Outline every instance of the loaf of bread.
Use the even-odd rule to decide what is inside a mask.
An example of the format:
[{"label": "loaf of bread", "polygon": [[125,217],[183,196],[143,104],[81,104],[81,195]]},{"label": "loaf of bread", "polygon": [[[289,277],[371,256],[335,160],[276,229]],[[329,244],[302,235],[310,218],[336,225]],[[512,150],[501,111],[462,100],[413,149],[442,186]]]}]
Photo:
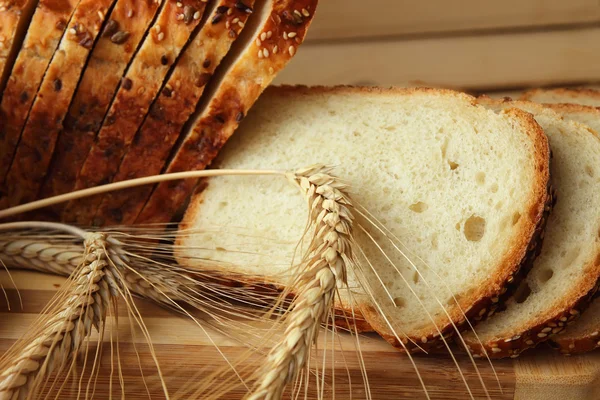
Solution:
[{"label": "loaf of bread", "polygon": [[[158,3],[154,1],[118,0],[107,19],[101,36],[95,45],[90,56],[65,120],[63,130],[59,136],[54,155],[39,197],[45,198],[66,193],[73,190],[78,174],[100,128],[105,115],[115,94],[125,70],[131,61],[140,43],[158,11]],[[54,205],[51,210],[43,210],[46,218],[51,211],[50,219],[58,219],[65,204]]]},{"label": "loaf of bread", "polygon": [[526,102],[496,101],[481,98],[480,103],[492,109],[499,110],[517,107],[533,114],[536,120],[543,128],[549,139],[553,157],[551,165],[552,176],[558,199],[557,204],[549,218],[542,249],[531,270],[513,297],[506,304],[506,309],[476,327],[477,337],[472,333],[466,333],[464,337],[473,352],[481,355],[485,353],[493,357],[516,357],[524,350],[549,339],[551,335],[563,331],[568,324],[575,320],[588,304],[597,289],[600,275],[600,244],[597,239],[600,228],[600,210],[597,193],[600,188],[597,178],[600,174],[600,140],[597,134],[588,127],[579,123],[565,120],[550,109],[534,103]]},{"label": "loaf of bread", "polygon": [[[441,346],[440,336],[450,336],[454,325],[463,325],[466,315],[474,322],[492,313],[508,286],[518,280],[521,266],[534,254],[539,234],[543,231],[544,211],[548,206],[549,150],[545,135],[529,114],[515,109],[498,114],[477,105],[472,97],[450,91],[426,89],[404,90],[400,89],[269,87],[214,163],[220,168],[292,169],[320,162],[335,166],[337,174],[349,183],[354,200],[374,214],[408,249],[421,274],[417,273],[384,236],[369,228],[394,266],[360,229],[356,229],[358,246],[367,256],[373,271],[363,256],[361,266],[364,276],[349,280],[351,295],[341,290],[347,314],[353,299],[371,326],[397,347],[407,345],[411,350]],[[194,230],[179,241],[179,262],[189,267],[212,268],[233,280],[286,284],[285,272],[291,263],[304,229],[308,213],[302,196],[282,178],[219,177],[210,180],[189,206],[181,227]],[[370,283],[374,299],[361,290],[356,279]],[[378,312],[384,310],[391,326]],[[381,278],[385,288],[377,284]]]}]

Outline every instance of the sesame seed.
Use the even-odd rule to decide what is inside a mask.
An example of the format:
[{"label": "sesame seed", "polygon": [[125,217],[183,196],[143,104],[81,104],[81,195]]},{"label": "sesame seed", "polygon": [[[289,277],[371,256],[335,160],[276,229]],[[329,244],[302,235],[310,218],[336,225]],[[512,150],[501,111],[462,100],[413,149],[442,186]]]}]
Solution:
[{"label": "sesame seed", "polygon": [[104,20],[104,16],[103,12],[99,10],[97,13],[97,14],[99,18],[99,19]]},{"label": "sesame seed", "polygon": [[263,58],[263,55],[262,50],[259,50],[258,53],[258,58],[261,59]]},{"label": "sesame seed", "polygon": [[260,47],[261,46],[261,42],[260,38],[257,38],[255,42],[257,47]]},{"label": "sesame seed", "polygon": [[581,312],[577,311],[579,310],[574,309],[570,310],[570,314],[573,315],[577,315]]},{"label": "sesame seed", "polygon": [[553,328],[552,331],[553,334],[556,334],[562,331],[564,329],[561,327],[555,327],[557,328]]},{"label": "sesame seed", "polygon": [[491,300],[493,303],[497,303],[499,302],[499,298],[498,297],[495,297],[491,298]]},{"label": "sesame seed", "polygon": [[551,331],[552,329],[549,327],[547,327],[541,330],[543,331],[540,332],[544,333],[547,333]]},{"label": "sesame seed", "polygon": [[512,355],[511,354],[510,358],[515,358],[519,357],[519,354],[517,353]]},{"label": "sesame seed", "polygon": [[598,340],[597,345],[600,346],[600,341],[599,342]]},{"label": "sesame seed", "polygon": [[234,24],[238,23],[240,20],[237,16],[236,18],[234,18],[231,22]]},{"label": "sesame seed", "polygon": [[287,40],[288,38],[287,31],[286,33],[284,30],[283,35],[284,40]]},{"label": "sesame seed", "polygon": [[70,34],[75,35],[77,34],[77,30],[74,28],[70,28],[69,31]]},{"label": "sesame seed", "polygon": [[499,353],[503,351],[501,349],[497,347],[494,347],[491,349],[493,353]]},{"label": "sesame seed", "polygon": [[571,349],[574,349],[575,347],[576,346],[572,343],[568,346],[570,350]]},{"label": "sesame seed", "polygon": [[278,46],[276,46],[278,45],[274,46],[272,50],[273,54],[277,54],[278,50]]},{"label": "sesame seed", "polygon": [[183,6],[184,5],[180,2],[177,2],[176,4],[178,8],[182,8]]},{"label": "sesame seed", "polygon": [[230,21],[226,21],[225,25],[226,29],[229,29],[230,27]]},{"label": "sesame seed", "polygon": [[567,321],[567,318],[566,317],[562,317],[561,316],[560,321],[565,322]]},{"label": "sesame seed", "polygon": [[268,49],[264,48],[263,50],[263,54],[265,58],[268,58],[269,57],[269,53]]},{"label": "sesame seed", "polygon": [[479,314],[477,315],[482,316],[486,313],[486,309],[484,307],[482,310],[480,310]]},{"label": "sesame seed", "polygon": [[132,18],[134,14],[134,13],[133,9],[129,9],[127,12],[127,16],[128,18]]},{"label": "sesame seed", "polygon": [[514,339],[511,338],[507,338],[509,339],[506,339],[503,341],[507,343],[512,341]]},{"label": "sesame seed", "polygon": [[262,41],[266,40],[267,35],[266,32],[262,32],[260,36],[260,38]]},{"label": "sesame seed", "polygon": [[231,9],[228,9],[227,14],[229,16],[233,14],[233,9],[229,8]]},{"label": "sesame seed", "polygon": [[309,17],[310,15],[310,14],[304,7],[302,10],[302,15],[306,17]]},{"label": "sesame seed", "polygon": [[239,27],[243,28],[245,25],[242,21],[238,21],[237,23]]},{"label": "sesame seed", "polygon": [[591,334],[592,337],[597,336],[598,336],[599,332],[597,331],[593,332]]},{"label": "sesame seed", "polygon": [[161,31],[161,26],[159,25],[155,25],[153,29],[158,33],[162,32]]},{"label": "sesame seed", "polygon": [[296,37],[297,33],[295,32],[290,32],[289,34],[288,32],[288,37],[291,38],[292,38]]},{"label": "sesame seed", "polygon": [[272,37],[272,31],[268,31],[267,33],[267,37],[268,39]]},{"label": "sesame seed", "polygon": [[193,16],[194,20],[196,20],[200,19],[201,15],[202,14],[198,11],[196,11]]},{"label": "sesame seed", "polygon": [[539,338],[543,338],[547,336],[549,336],[545,333],[540,333],[537,335]]},{"label": "sesame seed", "polygon": [[274,74],[274,70],[273,67],[269,67],[269,74],[272,74],[270,75]]},{"label": "sesame seed", "polygon": [[423,336],[422,338],[421,336],[421,341],[423,344],[427,343],[428,340],[427,337]]},{"label": "sesame seed", "polygon": [[288,51],[290,55],[290,56],[294,56],[296,50],[294,46],[290,46],[288,49]]},{"label": "sesame seed", "polygon": [[527,340],[525,343],[527,344],[525,345],[532,345],[535,343],[531,340]]},{"label": "sesame seed", "polygon": [[184,19],[184,14],[178,14],[177,16],[177,20],[180,21]]},{"label": "sesame seed", "polygon": [[164,32],[160,32],[157,36],[158,41],[162,41],[163,40],[165,36]]},{"label": "sesame seed", "polygon": [[301,11],[295,10],[294,10],[294,14],[300,17],[303,15],[299,12]]}]

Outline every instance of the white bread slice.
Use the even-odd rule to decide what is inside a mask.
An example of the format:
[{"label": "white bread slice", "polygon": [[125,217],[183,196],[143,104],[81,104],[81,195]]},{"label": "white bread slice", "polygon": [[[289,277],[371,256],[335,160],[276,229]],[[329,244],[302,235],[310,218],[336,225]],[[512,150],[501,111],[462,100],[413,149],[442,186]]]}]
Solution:
[{"label": "white bread slice", "polygon": [[[443,335],[450,335],[453,327],[432,293],[437,295],[454,322],[459,325],[465,322],[461,309],[472,319],[478,319],[494,310],[508,283],[517,278],[522,264],[534,250],[538,233],[542,230],[548,194],[549,174],[549,149],[545,135],[530,115],[517,109],[498,114],[475,104],[475,98],[448,90],[421,89],[333,88],[273,87],[268,89],[243,122],[215,163],[220,168],[292,169],[315,163],[334,165],[339,176],[350,184],[355,200],[368,209],[416,255],[430,265],[421,271],[431,290],[404,259],[384,239],[380,242],[426,307]],[[178,262],[189,267],[198,267],[202,260],[219,260],[227,263],[217,271],[232,279],[285,284],[285,273],[305,226],[308,210],[301,195],[282,178],[219,177],[208,181],[207,187],[192,200],[181,226],[200,231],[179,240]],[[357,241],[368,254],[395,300],[393,304],[372,274],[366,272],[380,305],[387,310],[396,332],[402,332],[425,349],[441,345],[438,332],[417,299],[382,255],[364,236],[357,235]],[[393,332],[355,283],[350,284],[367,321],[385,338],[397,347],[401,346]]]},{"label": "white bread slice", "polygon": [[3,22],[0,25],[0,58],[0,92],[4,90],[7,81],[19,50],[21,46],[37,4],[39,0],[25,0],[16,2],[3,2],[0,6],[0,20]]},{"label": "white bread slice", "polygon": [[567,327],[565,331],[560,334],[553,336],[550,340],[550,345],[558,350],[563,354],[567,355],[588,352],[600,348],[600,297],[596,297],[592,302],[588,308],[575,323]]},{"label": "white bread slice", "polygon": [[[170,152],[184,125],[194,112],[209,80],[245,26],[254,4],[253,0],[222,0],[215,2],[211,10],[206,12],[211,17],[222,15],[220,23],[206,23],[187,47],[178,60],[166,84],[152,106],[143,124],[123,159],[114,180],[119,181],[144,176],[159,174],[164,166]],[[107,225],[130,224],[134,222],[139,209],[132,213],[126,205],[138,203],[135,190],[109,193],[105,196],[93,221],[93,225]]]},{"label": "white bread slice", "polygon": [[115,0],[81,0],[74,11],[65,33],[48,67],[32,106],[17,149],[13,162],[6,179],[8,206],[14,206],[36,200],[40,187],[47,172],[57,139],[62,128],[62,124],[90,52],[102,27],[107,14]]},{"label": "white bread slice", "polygon": [[595,89],[585,88],[557,88],[553,89],[533,89],[522,93],[521,100],[527,100],[539,103],[557,104],[562,103],[571,103],[596,107],[600,107],[600,91]]},{"label": "white bread slice", "polygon": [[[78,174],[74,189],[79,190],[111,182],[125,152],[143,121],[154,99],[160,91],[168,72],[187,43],[201,20],[206,4],[204,0],[182,0],[178,1],[164,1],[156,21],[140,47],[126,73],[104,121],[101,129]],[[98,196],[68,203],[62,212],[62,220],[85,225],[90,224],[102,198]]]},{"label": "white bread slice", "polygon": [[[25,39],[14,64],[0,103],[0,187],[4,186],[6,176],[10,168],[17,145],[32,104],[49,63],[56,50],[74,10],[80,0],[40,0],[29,25]],[[0,202],[7,203],[6,197],[0,196]]]},{"label": "white bread slice", "polygon": [[531,270],[513,297],[505,303],[506,309],[475,327],[482,345],[472,333],[467,333],[464,338],[475,353],[483,354],[482,346],[491,357],[517,357],[522,351],[548,339],[552,335],[560,332],[577,317],[586,306],[597,289],[600,276],[600,210],[597,193],[600,188],[600,140],[597,134],[585,125],[563,119],[550,109],[534,103],[526,102],[496,101],[482,98],[480,103],[495,110],[517,107],[533,114],[548,136],[553,156],[551,167],[554,186],[557,192],[558,202],[548,220],[543,247]]},{"label": "white bread slice", "polygon": [[[159,9],[158,2],[150,1],[117,0],[101,36],[95,44],[65,120],[63,130],[60,134],[48,172],[39,197],[44,198],[66,193],[72,190],[78,174],[100,128],[123,75],[138,47]],[[56,220],[64,207],[64,203],[52,207],[52,219]],[[48,214],[51,210],[43,210]]]},{"label": "white bread slice", "polygon": [[[235,130],[248,111],[263,91],[291,59],[304,39],[317,7],[318,0],[263,0],[255,4],[255,11],[248,21],[249,27],[242,32],[242,36],[236,42],[207,88],[196,115],[192,117],[188,127],[182,134],[171,158],[163,172],[172,172],[203,169],[207,167]],[[158,184],[151,193],[152,188],[146,188],[132,204],[137,223],[169,222],[183,207],[196,185],[196,179]]]}]

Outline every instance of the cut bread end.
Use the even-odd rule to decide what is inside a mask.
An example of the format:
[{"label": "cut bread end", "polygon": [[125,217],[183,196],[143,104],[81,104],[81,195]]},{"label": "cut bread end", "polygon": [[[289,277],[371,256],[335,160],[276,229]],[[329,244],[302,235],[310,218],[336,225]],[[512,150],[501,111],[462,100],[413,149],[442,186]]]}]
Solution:
[{"label": "cut bread end", "polygon": [[[440,336],[451,335],[453,324],[462,325],[465,320],[462,310],[474,320],[483,318],[494,310],[507,285],[519,279],[522,264],[535,250],[536,232],[542,232],[545,210],[549,209],[549,150],[546,137],[531,115],[515,109],[498,114],[477,105],[472,97],[452,91],[428,89],[385,89],[342,87],[279,87],[269,88],[249,114],[215,163],[222,168],[241,168],[292,169],[315,163],[335,164],[337,174],[350,184],[358,202],[373,212],[382,223],[427,265],[419,276],[383,237],[373,234],[407,280],[409,289],[379,251],[364,234],[356,237],[391,292],[392,300],[379,288],[372,288],[378,305],[373,303],[356,281],[378,281],[363,261],[365,276],[350,279],[350,290],[366,320],[383,336],[397,346],[410,341],[418,342],[420,348],[440,346]],[[191,248],[201,243],[205,249],[179,254],[180,263],[194,267],[192,259],[218,260],[224,272],[280,279],[293,258],[295,246],[302,236],[307,216],[305,205],[294,188],[275,178],[249,178],[224,177],[208,181],[208,186],[191,202],[182,225],[199,231],[179,241],[181,246]],[[382,306],[393,322],[391,328],[381,317],[377,306]],[[511,198],[511,204],[503,204],[504,195]],[[443,308],[437,301],[432,293],[440,296]],[[254,256],[239,255],[247,249]],[[243,243],[234,236],[244,234]]]},{"label": "cut bread end", "polygon": [[553,336],[550,340],[550,345],[558,350],[563,354],[568,355],[587,352],[600,348],[600,299],[598,296],[585,311],[577,321],[560,334]]},{"label": "cut bread end", "polygon": [[600,91],[595,89],[583,88],[557,88],[555,89],[533,89],[522,94],[521,99],[531,101],[538,103],[556,104],[571,103],[595,107],[600,107]]}]

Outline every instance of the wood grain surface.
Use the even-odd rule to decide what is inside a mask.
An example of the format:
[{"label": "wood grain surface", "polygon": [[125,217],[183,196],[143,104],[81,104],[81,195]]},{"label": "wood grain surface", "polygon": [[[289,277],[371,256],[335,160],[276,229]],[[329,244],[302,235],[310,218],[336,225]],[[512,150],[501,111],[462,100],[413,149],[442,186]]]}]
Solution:
[{"label": "wood grain surface", "polygon": [[[483,360],[477,363],[492,399],[547,400],[577,400],[598,399],[600,387],[600,352],[576,357],[564,357],[545,347],[527,354],[516,360],[497,360],[494,364],[502,390],[499,387],[491,367]],[[174,393],[185,385],[200,380],[216,368],[224,365],[223,359],[211,342],[212,338],[229,359],[233,360],[245,351],[242,347],[227,337],[209,330],[210,339],[193,321],[139,299],[137,305],[148,329],[169,390]],[[15,290],[6,272],[0,273],[0,282],[6,293],[10,310],[5,299],[0,296],[0,351],[4,351],[24,334],[32,322],[64,282],[63,278],[26,271],[13,271],[11,275],[19,290]],[[426,398],[413,367],[407,357],[373,334],[359,337],[368,376],[373,399],[422,399]],[[147,399],[151,393],[153,399],[164,398],[149,349],[140,333],[130,328],[126,313],[121,313],[118,324],[119,348],[126,399]],[[359,360],[356,355],[354,338],[347,334],[340,334],[340,344],[335,353],[335,381],[328,377],[325,394],[330,399],[335,387],[335,399],[362,399],[366,398]],[[415,356],[415,361],[432,399],[468,399],[469,395],[452,360],[446,355]],[[111,362],[110,346],[104,343],[100,371],[93,399],[109,398],[111,369],[113,365],[112,397],[121,397],[116,364]],[[465,355],[459,355],[457,360],[476,399],[486,398],[474,368]],[[60,398],[69,399],[77,398],[78,382],[71,381],[65,387]],[[226,398],[237,399],[243,396],[244,391],[239,389]],[[311,387],[309,398],[316,398],[316,391]],[[148,389],[144,385],[141,372],[143,371]],[[95,351],[95,345],[91,345],[90,352]],[[78,364],[83,366],[83,356]],[[261,359],[254,359],[257,366]],[[21,307],[18,293],[23,301]]]}]

